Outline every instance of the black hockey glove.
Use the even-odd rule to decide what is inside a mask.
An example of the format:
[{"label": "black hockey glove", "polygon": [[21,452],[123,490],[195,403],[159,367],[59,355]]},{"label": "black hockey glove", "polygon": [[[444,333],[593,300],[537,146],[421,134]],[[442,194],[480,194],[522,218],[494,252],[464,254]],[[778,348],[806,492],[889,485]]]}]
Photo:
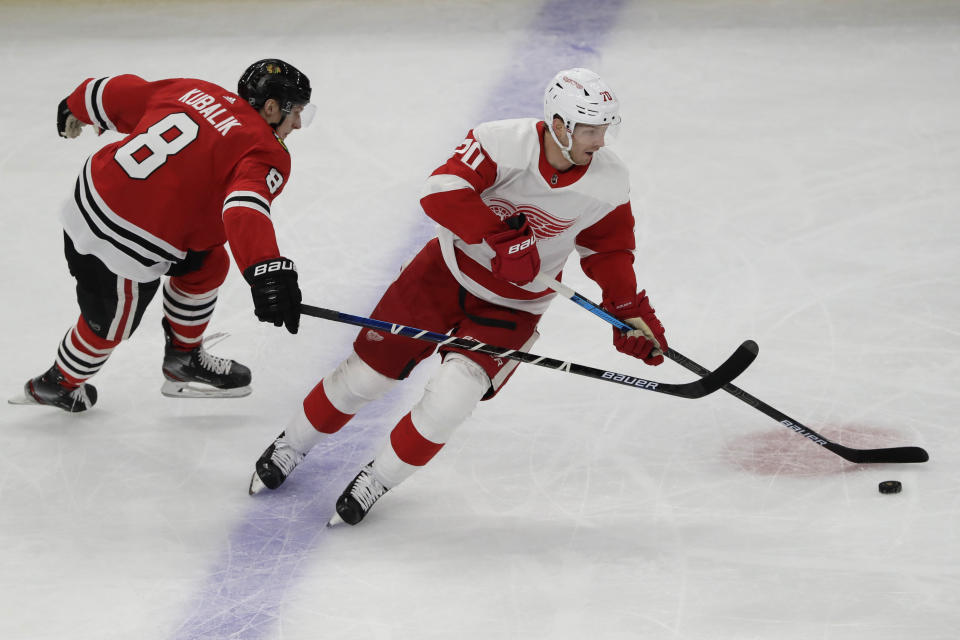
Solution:
[{"label": "black hockey glove", "polygon": [[244,277],[250,285],[256,316],[260,321],[273,323],[277,327],[285,325],[288,331],[295,335],[298,331],[301,312],[300,306],[302,295],[297,282],[298,278],[295,265],[291,260],[281,257],[263,261],[250,266],[243,272]]},{"label": "black hockey glove", "polygon": [[65,97],[58,106],[57,115],[57,129],[60,136],[66,138],[75,138],[80,135],[83,123],[71,113],[67,104],[67,100]]}]

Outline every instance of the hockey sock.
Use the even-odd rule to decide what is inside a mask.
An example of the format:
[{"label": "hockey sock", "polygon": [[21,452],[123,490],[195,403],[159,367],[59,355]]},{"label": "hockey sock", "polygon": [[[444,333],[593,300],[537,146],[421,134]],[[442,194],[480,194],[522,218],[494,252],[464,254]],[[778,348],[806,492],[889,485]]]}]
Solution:
[{"label": "hockey sock", "polygon": [[373,467],[380,481],[387,487],[394,487],[430,461],[442,448],[452,433],[470,414],[489,387],[490,382],[484,370],[474,362],[456,353],[446,357],[439,370],[426,385],[424,395],[411,412],[404,416],[391,432],[389,440],[375,459]]},{"label": "hockey sock", "polygon": [[318,430],[312,425],[309,419],[304,412],[297,412],[288,422],[283,431],[285,435],[284,438],[293,448],[303,454],[309,453],[311,449],[329,434]]},{"label": "hockey sock", "polygon": [[364,362],[355,352],[339,364],[333,373],[320,381],[304,400],[303,406],[305,416],[317,431],[329,434],[336,433],[344,425],[367,403],[378,398],[397,382],[381,374]]},{"label": "hockey sock", "polygon": [[306,453],[325,436],[338,432],[363,405],[383,394],[395,381],[375,371],[360,359],[356,354],[352,354],[329,376],[319,382],[303,400],[303,412],[295,415],[286,426],[285,431],[288,442],[302,453]]},{"label": "hockey sock", "polygon": [[414,424],[410,413],[407,413],[398,423],[390,434],[390,441],[391,447],[399,459],[409,465],[418,467],[426,464],[438,453],[445,443],[441,442],[434,442],[426,438],[419,432]]},{"label": "hockey sock", "polygon": [[417,429],[408,412],[398,423],[391,432],[389,440],[374,460],[373,468],[378,478],[383,485],[389,488],[395,487],[432,459],[445,444],[433,442],[425,438]]},{"label": "hockey sock", "polygon": [[303,414],[298,414],[303,416],[314,432],[329,434],[337,433],[354,415],[341,412],[331,403],[324,389],[324,383],[322,379],[307,396],[303,402]]},{"label": "hockey sock", "polygon": [[97,373],[101,369],[120,340],[111,341],[97,336],[89,326],[81,315],[76,324],[68,331],[60,345],[55,362],[69,386],[75,387],[80,385]]},{"label": "hockey sock", "polygon": [[210,320],[217,301],[218,287],[212,290],[196,293],[187,292],[173,284],[172,279],[164,281],[163,292],[164,298],[163,311],[171,331],[171,338],[174,348],[187,351],[197,348],[202,342],[203,334]]}]

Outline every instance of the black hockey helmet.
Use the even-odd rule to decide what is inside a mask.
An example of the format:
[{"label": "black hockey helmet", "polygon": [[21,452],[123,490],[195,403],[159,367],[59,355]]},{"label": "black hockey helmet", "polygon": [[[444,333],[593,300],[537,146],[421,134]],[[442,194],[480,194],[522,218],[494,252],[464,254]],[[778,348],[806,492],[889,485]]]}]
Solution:
[{"label": "black hockey helmet", "polygon": [[291,65],[279,59],[263,59],[252,64],[245,70],[238,83],[238,95],[256,109],[260,109],[271,98],[277,100],[282,111],[289,114],[294,105],[306,105],[310,101],[311,89],[308,77]]}]

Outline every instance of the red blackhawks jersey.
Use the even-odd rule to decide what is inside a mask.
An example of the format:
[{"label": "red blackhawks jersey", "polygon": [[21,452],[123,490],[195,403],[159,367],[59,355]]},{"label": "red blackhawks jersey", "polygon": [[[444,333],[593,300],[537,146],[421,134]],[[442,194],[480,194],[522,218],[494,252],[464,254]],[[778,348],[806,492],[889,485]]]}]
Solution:
[{"label": "red blackhawks jersey", "polygon": [[240,270],[258,261],[280,256],[270,215],[271,202],[286,185],[290,169],[290,155],[271,127],[251,106],[234,93],[202,80],[180,78],[149,82],[130,74],[84,81],[66,100],[71,113],[83,122],[129,135],[102,148],[86,161],[72,197],[61,214],[62,225],[80,253],[97,255],[114,273],[139,282],[151,281],[164,274],[171,265],[185,259],[187,250],[203,251],[228,242]]},{"label": "red blackhawks jersey", "polygon": [[584,272],[601,286],[605,300],[626,298],[636,294],[636,279],[633,269],[635,244],[634,221],[630,205],[628,171],[620,159],[608,148],[600,148],[589,164],[558,173],[547,161],[544,150],[545,123],[534,119],[514,119],[484,123],[474,128],[445,164],[437,169],[427,181],[421,203],[426,213],[439,224],[438,235],[446,265],[461,285],[471,294],[496,304],[542,315],[555,294],[535,283],[520,286],[495,278],[490,270],[494,252],[483,240],[485,236],[507,229],[503,220],[523,212],[536,237],[542,273],[559,279],[566,260],[576,250]]}]

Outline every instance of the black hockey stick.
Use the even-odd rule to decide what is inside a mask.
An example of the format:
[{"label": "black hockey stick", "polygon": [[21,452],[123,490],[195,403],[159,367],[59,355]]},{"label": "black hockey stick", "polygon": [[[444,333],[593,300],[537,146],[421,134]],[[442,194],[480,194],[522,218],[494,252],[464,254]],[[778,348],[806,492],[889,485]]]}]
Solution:
[{"label": "black hockey stick", "polygon": [[[859,449],[843,446],[830,440],[730,383],[726,383],[721,387],[729,393],[802,436],[818,444],[849,461],[856,463],[915,463],[926,462],[929,458],[927,451],[922,448],[914,446],[873,449]],[[634,329],[565,285],[542,274],[537,276],[536,281],[567,298],[621,330],[628,331]],[[665,354],[666,357],[698,375],[704,375],[708,370],[670,347]]]},{"label": "black hockey stick", "polygon": [[302,304],[301,312],[305,315],[386,332],[410,338],[511,359],[530,364],[563,371],[639,389],[691,399],[699,398],[714,392],[743,372],[757,356],[758,346],[751,340],[746,341],[721,365],[713,373],[704,368],[701,379],[689,383],[675,384],[658,382],[529,353],[490,345],[481,342],[359,316],[352,315],[328,309]]}]

